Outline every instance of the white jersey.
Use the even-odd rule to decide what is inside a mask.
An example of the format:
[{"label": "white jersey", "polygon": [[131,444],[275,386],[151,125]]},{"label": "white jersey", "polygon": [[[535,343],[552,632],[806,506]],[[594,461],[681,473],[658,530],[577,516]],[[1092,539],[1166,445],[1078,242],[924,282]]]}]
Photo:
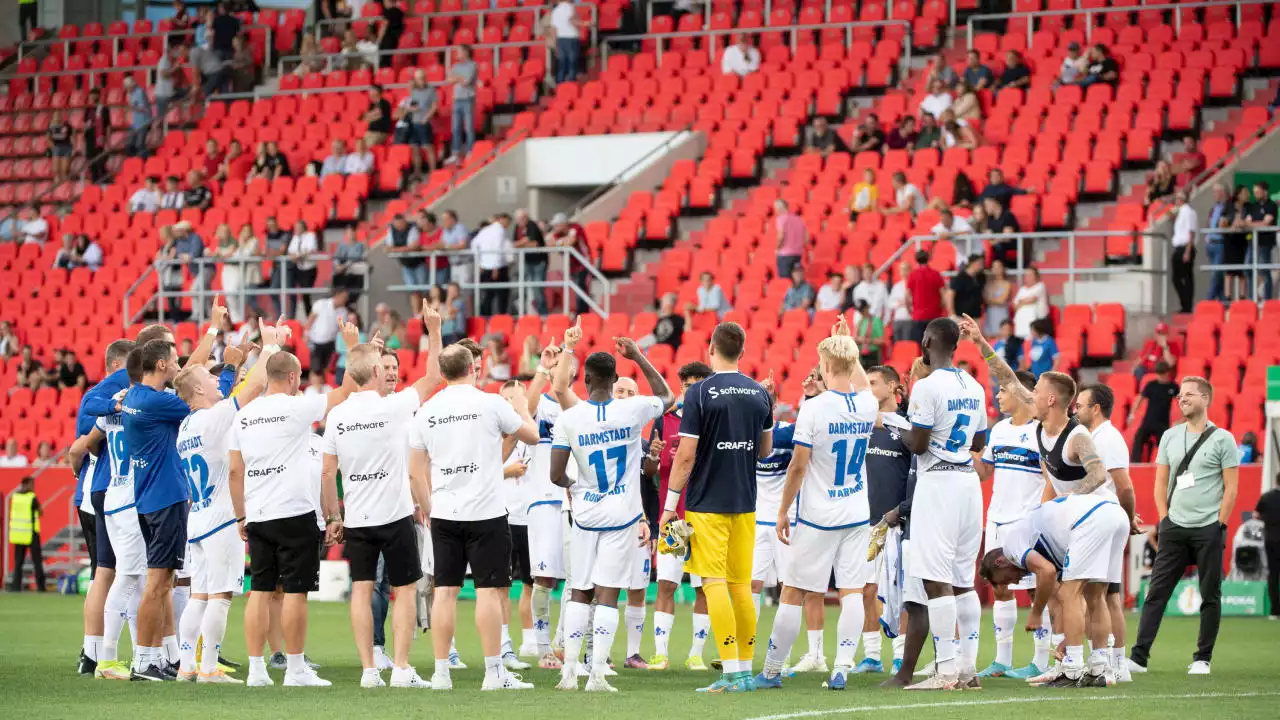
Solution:
[{"label": "white jersey", "polygon": [[176,446],[189,484],[191,501],[188,518],[188,539],[194,542],[234,523],[236,519],[229,489],[228,443],[239,406],[235,399],[224,399],[208,408],[194,411],[183,420],[177,437]]},{"label": "white jersey", "polygon": [[319,478],[313,470],[310,457],[312,425],[324,418],[327,407],[326,396],[288,395],[277,393],[264,396],[238,411],[231,435],[230,449],[241,453],[244,465],[244,494],[246,521],[252,523],[299,516],[315,511],[318,504]]},{"label": "white jersey", "polygon": [[331,411],[325,425],[323,453],[336,457],[342,479],[345,527],[381,527],[413,514],[413,503],[408,474],[408,435],[414,414],[421,404],[421,398],[414,388],[384,396],[374,390],[355,392]]},{"label": "white jersey", "polygon": [[533,450],[526,476],[528,480],[527,499],[529,508],[539,505],[563,505],[566,497],[565,489],[554,485],[550,480],[550,462],[553,427],[563,411],[558,402],[549,395],[544,393],[539,398],[538,404],[533,418],[539,429],[539,443]]},{"label": "white jersey", "polygon": [[95,425],[105,436],[106,457],[109,463],[110,482],[104,496],[104,513],[110,514],[133,507],[135,502],[132,461],[126,446],[122,414],[116,413],[97,418]]},{"label": "white jersey", "polygon": [[410,433],[410,448],[427,452],[430,462],[430,479],[432,495],[431,517],[457,521],[476,521],[501,517],[506,514],[502,472],[501,443],[503,434],[512,434],[522,426],[521,418],[505,399],[495,394],[488,394],[472,386],[459,384],[446,387],[429,400],[416,414]]},{"label": "white jersey", "polygon": [[1035,432],[1038,422],[1034,420],[1022,425],[1014,425],[1011,419],[1005,418],[991,428],[988,442],[983,452],[982,461],[993,468],[993,482],[987,514],[987,521],[1002,524],[1022,518],[1040,504],[1043,494],[1044,482]]},{"label": "white jersey", "polygon": [[[791,427],[791,423],[779,421],[775,424],[774,433],[775,447],[769,456],[756,462],[757,495],[756,506],[756,525],[774,526],[777,517],[790,462],[793,455],[793,448],[779,448],[775,445],[787,428]],[[796,509],[794,503],[787,516],[794,522]]]},{"label": "white jersey", "polygon": [[504,469],[508,465],[518,462],[526,462],[526,474],[520,477],[504,478],[504,496],[510,525],[528,525],[529,490],[532,483],[528,466],[537,446],[533,446],[517,441],[511,452],[504,460]]},{"label": "white jersey", "polygon": [[639,396],[620,400],[614,399],[601,403],[583,401],[561,414],[554,426],[552,448],[569,450],[578,464],[578,477],[570,488],[575,525],[586,530],[600,531],[624,528],[631,525],[643,515],[640,488],[643,427],[664,414],[663,400],[655,397]]},{"label": "white jersey", "polygon": [[976,436],[987,429],[986,391],[967,373],[957,368],[939,368],[913,386],[909,405],[908,418],[914,426],[931,430],[928,450],[918,457],[917,468],[920,474],[942,464],[972,466],[970,449]]},{"label": "white jersey", "polygon": [[1130,451],[1124,436],[1110,421],[1104,421],[1097,429],[1091,432],[1097,454],[1102,461],[1107,472],[1107,479],[1104,484],[1093,492],[1094,495],[1106,494],[1116,498],[1116,489],[1111,474],[1113,470],[1128,470],[1130,463]]},{"label": "white jersey", "polygon": [[1066,495],[1040,505],[1024,518],[1001,528],[1004,556],[1017,566],[1026,569],[1026,556],[1031,550],[1035,551],[1061,570],[1067,566],[1070,547],[1071,531],[1083,522],[1100,507],[1115,504],[1115,500],[1089,495]]},{"label": "white jersey", "polygon": [[[1064,480],[1057,477],[1046,464],[1044,472],[1052,485],[1056,494],[1060,496],[1072,494],[1081,480]],[[1062,462],[1066,467],[1077,468],[1081,467],[1078,462],[1073,462],[1067,458],[1072,436],[1084,434],[1088,436],[1089,432],[1083,425],[1077,424],[1071,431],[1063,445],[1062,454]],[[1044,446],[1049,452],[1056,446],[1059,436],[1049,436],[1041,429]],[[1114,489],[1110,493],[1114,498]]]},{"label": "white jersey", "polygon": [[870,513],[864,463],[871,433],[879,416],[878,404],[871,392],[842,393],[830,389],[801,406],[796,420],[794,440],[796,445],[811,448],[811,454],[799,496],[797,523],[825,530],[843,529],[868,524]]}]

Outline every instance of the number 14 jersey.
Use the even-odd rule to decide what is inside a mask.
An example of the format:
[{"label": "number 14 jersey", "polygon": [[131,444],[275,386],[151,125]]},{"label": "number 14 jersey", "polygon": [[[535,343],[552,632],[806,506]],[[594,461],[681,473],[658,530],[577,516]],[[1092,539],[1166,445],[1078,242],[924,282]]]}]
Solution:
[{"label": "number 14 jersey", "polygon": [[238,407],[236,399],[225,399],[208,408],[192,412],[181,424],[177,438],[177,448],[189,485],[191,501],[188,519],[188,539],[195,541],[235,522],[235,517],[229,489],[229,468],[228,457],[230,433]]},{"label": "number 14 jersey", "polygon": [[799,495],[797,522],[820,529],[833,530],[868,524],[870,513],[864,463],[870,436],[879,415],[878,403],[870,391],[846,393],[829,390],[803,403],[795,423],[794,444],[798,447],[810,447],[811,454]]}]

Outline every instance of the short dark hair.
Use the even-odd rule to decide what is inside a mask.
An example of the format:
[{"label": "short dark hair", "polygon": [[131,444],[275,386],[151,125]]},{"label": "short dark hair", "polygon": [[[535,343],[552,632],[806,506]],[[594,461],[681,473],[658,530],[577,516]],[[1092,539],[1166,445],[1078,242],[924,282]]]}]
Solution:
[{"label": "short dark hair", "polygon": [[126,371],[131,384],[135,384],[140,382],[142,378],[141,362],[142,358],[141,348],[136,347],[126,356]]},{"label": "short dark hair", "polygon": [[913,256],[918,266],[923,266],[928,264],[930,257],[928,252],[924,250],[918,250]]},{"label": "short dark hair", "polygon": [[745,345],[745,332],[741,326],[734,322],[722,322],[713,330],[711,341],[718,355],[727,360],[736,360],[742,355]]},{"label": "short dark hair", "polygon": [[167,337],[173,337],[173,332],[168,326],[157,323],[146,326],[138,335],[135,340],[138,346],[143,346],[154,340],[161,340]]},{"label": "short dark hair", "polygon": [[945,350],[953,352],[959,344],[960,332],[958,324],[950,318],[940,317],[932,320],[926,325],[925,335],[929,336]]},{"label": "short dark hair", "polygon": [[140,369],[143,375],[154,372],[160,362],[168,362],[175,347],[170,341],[156,339],[140,345]]},{"label": "short dark hair", "polygon": [[121,361],[127,361],[128,356],[137,345],[133,340],[121,339],[115,341],[108,345],[105,354],[105,361],[108,366]]},{"label": "short dark hair", "polygon": [[999,560],[1003,555],[1003,548],[995,548],[988,551],[982,558],[980,562],[979,575],[990,583],[997,568]]},{"label": "short dark hair", "polygon": [[901,377],[897,370],[890,366],[886,365],[876,365],[867,370],[867,374],[875,374],[880,376],[887,382],[895,384],[901,384]]},{"label": "short dark hair", "polygon": [[686,364],[679,368],[677,373],[679,379],[683,382],[693,379],[700,380],[711,376],[714,371],[705,363],[699,361],[695,361]]},{"label": "short dark hair", "polygon": [[1031,322],[1031,331],[1047,335],[1051,334],[1053,328],[1052,323],[1048,318],[1039,318]]},{"label": "short dark hair", "polygon": [[1036,383],[1036,378],[1034,374],[1028,371],[1019,370],[1015,372],[1015,378],[1028,390],[1034,390]]},{"label": "short dark hair", "polygon": [[597,351],[590,354],[583,363],[584,371],[584,377],[589,385],[593,381],[603,381],[610,384],[616,379],[616,361],[611,354]]},{"label": "short dark hair", "polygon": [[1048,371],[1041,374],[1040,379],[1044,380],[1050,384],[1056,394],[1063,402],[1064,406],[1069,404],[1074,400],[1076,393],[1076,384],[1073,378],[1069,375],[1065,373],[1054,371]]},{"label": "short dark hair", "polygon": [[465,337],[458,341],[456,345],[466,348],[471,354],[473,360],[483,356],[483,349],[477,341],[469,337]]},{"label": "short dark hair", "polygon": [[1158,374],[1164,374],[1170,372],[1172,368],[1170,364],[1163,360],[1158,360],[1153,367],[1153,371]]},{"label": "short dark hair", "polygon": [[473,366],[474,358],[470,349],[460,342],[442,349],[439,359],[441,374],[448,381],[457,380],[465,376]]},{"label": "short dark hair", "polygon": [[1114,393],[1109,386],[1099,383],[1095,383],[1083,387],[1082,391],[1089,391],[1092,404],[1098,405],[1104,417],[1109,418],[1114,407],[1115,399]]},{"label": "short dark hair", "polygon": [[1254,183],[1254,187],[1263,189],[1265,192],[1269,193],[1270,189],[1268,181],[1264,180],[1259,180]]}]

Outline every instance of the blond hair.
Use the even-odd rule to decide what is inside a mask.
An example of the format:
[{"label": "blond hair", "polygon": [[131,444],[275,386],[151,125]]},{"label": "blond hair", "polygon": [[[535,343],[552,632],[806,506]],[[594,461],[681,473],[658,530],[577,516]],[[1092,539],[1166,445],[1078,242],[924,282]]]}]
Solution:
[{"label": "blond hair", "polygon": [[174,380],[174,387],[178,397],[189,404],[193,398],[198,384],[197,372],[205,368],[201,365],[192,365],[184,368],[178,373]]},{"label": "blond hair", "polygon": [[1213,398],[1213,387],[1208,380],[1200,376],[1188,375],[1181,378],[1181,384],[1185,384],[1190,383],[1196,385],[1199,392],[1205,395],[1208,402],[1211,403]]},{"label": "blond hair", "polygon": [[826,363],[830,371],[836,375],[843,375],[851,373],[859,360],[860,352],[857,344],[851,335],[839,335],[826,338],[818,344],[818,351],[820,359]]},{"label": "blond hair", "polygon": [[375,365],[380,367],[381,361],[381,355],[375,345],[364,343],[351,348],[348,353],[346,371],[358,386],[363,386],[373,379]]}]

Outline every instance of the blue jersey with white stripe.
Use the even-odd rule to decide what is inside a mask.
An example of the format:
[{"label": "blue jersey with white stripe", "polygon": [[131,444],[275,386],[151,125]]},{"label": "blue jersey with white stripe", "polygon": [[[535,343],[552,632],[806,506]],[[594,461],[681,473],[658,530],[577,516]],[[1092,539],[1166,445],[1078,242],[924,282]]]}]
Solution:
[{"label": "blue jersey with white stripe", "polygon": [[1039,448],[1035,435],[1038,422],[1033,420],[1022,425],[1014,425],[1012,419],[1006,418],[991,428],[988,445],[983,450],[982,462],[993,469],[993,484],[987,516],[989,522],[1007,523],[1021,518],[1039,505],[1043,496],[1044,481],[1041,468]]},{"label": "blue jersey with white stripe", "polygon": [[[793,453],[795,425],[780,421],[775,424],[772,451],[770,455],[756,462],[757,493],[756,502],[756,525],[774,526],[777,518],[784,485]],[[794,522],[795,508],[794,503],[787,514]]]},{"label": "blue jersey with white stripe", "polygon": [[[90,430],[95,419],[114,413],[115,401],[113,397],[122,390],[128,388],[130,384],[126,370],[122,369],[113,373],[85,394],[80,405],[80,414],[91,419],[89,424]],[[107,465],[98,463],[94,465],[90,488],[91,493],[106,491],[112,480],[110,469]],[[77,424],[78,433],[80,427],[78,419]]]},{"label": "blue jersey with white stripe", "polygon": [[176,446],[177,435],[181,424],[190,412],[189,406],[175,395],[157,390],[145,385],[134,385],[125,396],[122,409],[126,441],[131,457],[139,514],[149,514],[189,499],[189,486]]}]

